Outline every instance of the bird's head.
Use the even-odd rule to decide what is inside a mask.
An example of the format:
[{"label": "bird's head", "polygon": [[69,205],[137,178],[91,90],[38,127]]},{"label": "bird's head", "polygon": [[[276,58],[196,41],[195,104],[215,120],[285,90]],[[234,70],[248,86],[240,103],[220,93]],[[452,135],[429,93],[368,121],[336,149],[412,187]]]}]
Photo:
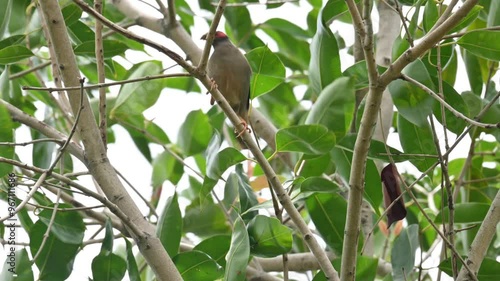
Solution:
[{"label": "bird's head", "polygon": [[[214,46],[221,42],[228,41],[229,39],[225,33],[220,31],[216,31],[214,35],[214,39],[212,45],[214,45]],[[202,40],[206,40],[207,39],[208,33],[201,37]]]}]

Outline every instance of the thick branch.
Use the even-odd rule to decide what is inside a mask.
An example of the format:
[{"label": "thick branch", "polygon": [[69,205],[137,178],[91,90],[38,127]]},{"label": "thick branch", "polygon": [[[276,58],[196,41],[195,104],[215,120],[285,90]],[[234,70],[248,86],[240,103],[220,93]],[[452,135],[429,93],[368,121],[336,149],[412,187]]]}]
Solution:
[{"label": "thick branch", "polygon": [[[159,280],[182,280],[181,276],[159,240],[155,235],[155,229],[143,216],[131,197],[126,191],[106,156],[106,151],[101,138],[97,138],[99,131],[87,97],[85,97],[82,104],[83,108],[77,129],[85,149],[86,164],[90,172],[111,202],[117,205],[127,216],[133,224],[143,231],[143,235],[133,237],[137,243],[141,252]],[[43,17],[46,23],[56,56],[56,60],[66,86],[79,86],[79,71],[68,35],[66,26],[57,0],[41,0],[40,6]],[[79,91],[68,91],[68,95],[73,112],[77,112],[79,107]]]},{"label": "thick branch", "polygon": [[[466,261],[467,264],[472,271],[477,273],[485,256],[489,246],[492,240],[496,233],[496,227],[500,220],[500,192],[497,191],[495,198],[492,203],[488,212],[472,243],[468,253],[468,257]],[[469,272],[464,266],[460,271],[457,279],[458,281],[475,280],[476,278],[472,277]]]}]

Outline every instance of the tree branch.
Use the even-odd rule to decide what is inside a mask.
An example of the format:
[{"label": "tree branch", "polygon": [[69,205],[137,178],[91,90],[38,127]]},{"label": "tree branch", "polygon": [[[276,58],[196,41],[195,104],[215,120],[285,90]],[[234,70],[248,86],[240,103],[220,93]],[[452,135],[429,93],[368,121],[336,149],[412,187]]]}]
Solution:
[{"label": "tree branch", "polygon": [[[106,156],[106,151],[101,138],[96,138],[99,132],[88,98],[84,98],[82,106],[81,119],[77,127],[78,132],[85,148],[86,165],[94,178],[109,199],[114,203],[127,215],[128,219],[141,230],[141,234],[133,233],[133,237],[143,255],[159,280],[182,280],[181,276],[159,240],[155,234],[155,229],[143,216],[131,197],[126,191]],[[76,63],[76,59],[67,33],[67,29],[57,0],[39,0],[42,14],[47,26],[53,47],[55,51],[57,64],[66,86],[77,86],[79,82],[79,70]],[[73,112],[77,112],[79,105],[79,96],[77,91],[68,91],[68,95]],[[172,54],[176,54],[167,49]]]}]

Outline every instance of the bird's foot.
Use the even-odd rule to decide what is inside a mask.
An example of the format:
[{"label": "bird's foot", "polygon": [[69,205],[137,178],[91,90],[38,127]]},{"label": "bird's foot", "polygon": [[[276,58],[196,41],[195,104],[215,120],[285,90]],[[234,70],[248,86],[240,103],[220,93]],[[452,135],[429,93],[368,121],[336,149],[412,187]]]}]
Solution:
[{"label": "bird's foot", "polygon": [[217,85],[215,80],[212,78],[210,78],[211,84],[209,92],[206,93],[208,94],[213,90],[218,88],[218,85]]},{"label": "bird's foot", "polygon": [[236,138],[240,138],[246,130],[247,131],[250,133],[251,133],[251,129],[248,126],[247,122],[245,120],[241,119],[241,123],[244,127],[242,131],[238,132],[237,128],[236,130],[235,128],[235,133],[239,133],[238,134],[236,137]]}]

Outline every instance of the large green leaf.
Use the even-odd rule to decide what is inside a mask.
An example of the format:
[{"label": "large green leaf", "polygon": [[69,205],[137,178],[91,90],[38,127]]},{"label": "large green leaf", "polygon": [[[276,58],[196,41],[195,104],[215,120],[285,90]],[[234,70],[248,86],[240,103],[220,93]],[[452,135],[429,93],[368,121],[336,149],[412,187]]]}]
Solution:
[{"label": "large green leaf", "polygon": [[[130,119],[130,115],[142,115],[142,113],[156,102],[163,87],[163,82],[160,79],[145,81],[126,84],[122,87],[109,118],[115,118],[125,120]],[[148,61],[136,65],[130,71],[129,79],[144,77],[150,75],[155,75],[161,73],[161,63],[154,61]]]},{"label": "large green leaf", "polygon": [[[377,214],[380,214],[379,207],[382,201],[382,186],[380,176],[376,166],[373,160],[369,159],[366,162],[365,184],[364,193],[364,197],[370,204],[373,208]],[[337,169],[337,173],[342,177],[349,183],[350,178],[350,174],[352,163],[352,159],[353,153],[350,151],[339,147],[335,147],[331,153],[332,157],[332,161],[336,164]]]},{"label": "large green leaf", "polygon": [[170,257],[175,256],[178,252],[181,239],[182,235],[182,217],[178,201],[177,193],[173,193],[175,194],[169,198],[163,211],[161,214],[157,224],[156,233]]},{"label": "large green leaf", "polygon": [[214,260],[210,256],[205,253],[198,251],[194,250],[192,251],[180,253],[173,258],[173,262],[174,262],[181,275],[184,280],[189,280],[212,281],[221,278],[224,272],[222,267]]},{"label": "large green leaf", "polygon": [[[105,59],[109,59],[117,55],[121,55],[130,48],[124,43],[116,40],[111,40],[103,40],[103,54]],[[75,46],[74,51],[75,55],[83,56],[87,56],[95,59],[95,41],[87,41]]]},{"label": "large green leaf", "polygon": [[93,280],[98,281],[121,281],[124,276],[127,269],[127,264],[125,260],[121,257],[115,254],[111,253],[102,253],[102,252],[93,259],[92,264],[92,274]]},{"label": "large green leaf", "polygon": [[[409,160],[415,158],[411,156],[406,156],[399,150],[387,145],[380,141],[373,139],[370,142],[370,146],[368,152],[368,159],[377,159],[382,160],[386,162],[390,162],[391,160],[395,162],[400,162]],[[337,147],[350,152],[354,152],[354,147],[357,135],[358,134],[348,134],[341,139],[336,145]],[[391,153],[391,157],[388,156],[387,153]]]},{"label": "large green leaf", "polygon": [[334,193],[317,193],[310,196],[306,199],[306,205],[312,220],[320,234],[327,244],[334,252],[340,256],[342,252],[344,234],[344,230],[347,210],[347,203],[345,199],[338,194]]},{"label": "large green leaf", "polygon": [[324,88],[315,104],[314,104],[305,121],[306,124],[320,124],[325,126],[329,129],[334,132],[336,139],[341,139],[346,134],[350,127],[353,118],[355,103],[355,99],[354,80],[346,77],[342,77],[335,80],[335,81]]},{"label": "large green leaf", "polygon": [[246,54],[248,60],[253,72],[252,80],[250,85],[251,97],[254,98],[269,92],[285,81],[285,68],[277,55],[272,52],[266,45],[255,49]]},{"label": "large green leaf", "polygon": [[[0,280],[5,281],[34,281],[33,275],[32,264],[29,258],[28,253],[25,248],[23,248],[14,252],[7,252],[7,256],[2,270],[0,274]],[[8,250],[7,246],[5,250]]]},{"label": "large green leaf", "polygon": [[[421,172],[423,172],[430,168],[437,160],[437,151],[433,139],[433,135],[430,127],[428,123],[423,126],[417,126],[404,118],[402,115],[398,115],[398,126],[399,138],[402,146],[405,153],[422,155],[424,155],[416,159],[410,160]],[[432,176],[431,172],[428,176]]]},{"label": "large green leaf", "polygon": [[184,172],[184,167],[182,163],[177,159],[168,151],[164,151],[156,157],[154,159],[152,165],[153,170],[152,173],[151,185],[154,187],[160,186],[165,180],[169,180],[172,184],[177,185],[181,178]]},{"label": "large green leaf", "polygon": [[190,156],[199,153],[203,152],[207,147],[212,136],[213,130],[209,120],[208,116],[200,110],[196,110],[190,112],[181,126],[179,130],[178,139],[177,144],[178,142],[179,147],[183,150],[185,155]]},{"label": "large green leaf", "polygon": [[219,264],[225,268],[226,262],[225,257],[229,250],[231,243],[231,236],[227,235],[216,235],[202,241],[197,245],[193,249],[193,251],[199,251],[203,252],[207,254],[214,260]]},{"label": "large green leaf", "polygon": [[[477,273],[477,279],[481,281],[497,281],[500,274],[500,264],[497,260],[490,258],[486,257],[481,263],[481,267]],[[451,277],[453,276],[453,269],[451,265],[451,257],[439,263],[439,269],[443,271]],[[467,258],[463,256],[464,260]]]},{"label": "large green leaf", "polygon": [[248,232],[242,219],[238,218],[234,223],[230,249],[226,257],[226,265],[224,277],[224,281],[241,281],[245,280],[247,267],[249,261],[250,255],[250,248]]},{"label": "large green leaf", "polygon": [[322,125],[298,125],[279,130],[276,134],[276,150],[281,152],[286,151],[303,152],[301,153],[316,155],[321,155],[329,152],[335,146],[335,135]]},{"label": "large green leaf", "polygon": [[[394,102],[394,104],[397,108],[400,116],[401,115],[411,122],[418,126],[425,126],[427,123],[427,118],[432,112],[433,105],[435,101],[432,97],[423,90],[411,83],[400,80],[394,80],[388,87]],[[424,65],[420,60],[416,60],[405,68],[402,72],[410,77],[432,89],[435,87]]]},{"label": "large green leaf", "polygon": [[[51,235],[55,236],[63,243],[78,245],[80,245],[83,240],[85,228],[85,225],[81,216],[78,212],[73,212],[57,211],[57,212],[53,221],[51,220],[54,210],[50,209],[44,209],[39,213],[39,217],[41,222],[48,226],[51,222]],[[61,209],[67,208],[71,208],[72,206],[68,204],[59,204],[58,208]]]},{"label": "large green leaf", "polygon": [[191,204],[186,207],[185,213],[183,219],[183,228],[184,232],[191,232],[199,236],[204,237],[210,236],[216,234],[226,234],[230,229],[224,213],[221,209],[220,206],[208,201],[203,204],[200,204],[199,200],[194,200]]},{"label": "large green leaf", "polygon": [[[71,243],[65,243],[60,240],[51,232],[46,240],[44,235],[47,230],[47,225],[40,220],[34,224],[29,233],[30,241],[30,249],[32,256],[36,255],[40,250],[40,252],[35,262],[39,271],[38,280],[64,281],[68,278],[72,271],[74,260],[77,253],[80,248],[80,245]],[[45,242],[43,248],[41,248],[43,239]],[[72,212],[68,212],[76,215],[78,213]]]},{"label": "large green leaf", "polygon": [[257,215],[248,225],[248,232],[250,239],[250,248],[252,254],[263,257],[272,257],[287,253],[291,250],[293,238],[292,235],[293,231],[285,225],[281,224],[279,220],[275,218],[271,218],[263,215]]},{"label": "large green leaf", "polygon": [[[379,259],[365,256],[358,256],[356,260],[356,274],[354,280],[359,281],[371,281],[376,280],[378,261]],[[312,281],[328,281],[325,276],[323,271],[321,271],[315,275]],[[334,268],[341,268],[341,259],[334,259],[333,264]]]},{"label": "large green leaf", "polygon": [[419,246],[419,229],[418,225],[412,224],[403,230],[397,238],[395,239],[393,247],[391,251],[391,261],[393,270],[392,273],[394,280],[405,280],[404,278],[410,274],[413,270],[415,262],[415,255],[416,251]]},{"label": "large green leaf", "polygon": [[228,147],[223,149],[224,150],[219,151],[220,145],[220,137],[218,133],[215,133],[210,141],[210,142],[206,151],[207,155],[206,160],[207,161],[206,172],[207,176],[213,179],[219,179],[226,170],[230,167],[236,164],[245,160],[246,158],[241,152],[232,147]]},{"label": "large green leaf", "polygon": [[460,38],[456,43],[473,54],[483,58],[495,61],[500,61],[500,49],[497,47],[500,46],[500,31],[488,30],[476,30],[467,33]]},{"label": "large green leaf", "polygon": [[[459,203],[454,205],[454,223],[479,223],[483,221],[490,207],[490,204],[484,203],[478,203],[473,202],[469,203]],[[443,211],[438,213],[434,221],[434,222],[439,223],[448,223],[449,219],[449,210],[446,206]]]},{"label": "large green leaf", "polygon": [[[456,92],[452,86],[447,83],[443,81],[442,83],[443,91],[443,95],[445,102],[452,106],[453,108],[466,116],[469,116],[468,108],[464,100],[460,94]],[[444,115],[446,123],[446,128],[457,135],[464,131],[466,125],[467,125],[466,121],[461,118],[459,118],[455,115],[449,110],[445,108],[444,111]],[[436,118],[442,125],[443,122],[441,105],[438,101],[434,105],[433,111]]]},{"label": "large green leaf", "polygon": [[[0,142],[10,142],[10,143],[14,142],[14,125],[12,121],[11,117],[5,106],[0,102]],[[11,146],[0,146],[0,156],[9,159],[14,159],[14,148]],[[0,163],[0,177],[4,178],[3,177],[12,171],[13,168],[12,165],[4,163]]]},{"label": "large green leaf", "polygon": [[311,52],[311,58],[309,66],[309,74],[310,84],[314,92],[318,94],[323,91],[323,89],[337,78],[341,76],[341,65],[338,45],[335,37],[325,23],[322,14],[324,10],[321,10],[317,20],[317,31],[313,38],[310,46]]},{"label": "large green leaf", "polygon": [[132,250],[133,249],[132,244],[127,238],[124,238],[126,245],[126,252],[127,270],[130,281],[141,281],[140,276],[139,270],[135,258],[134,254]]},{"label": "large green leaf", "polygon": [[427,1],[426,5],[425,6],[423,18],[423,27],[425,31],[426,32],[430,31],[436,22],[439,16],[438,7],[436,2],[432,1]]},{"label": "large green leaf", "polygon": [[310,177],[305,179],[300,185],[300,189],[301,193],[308,192],[327,192],[325,193],[339,192],[339,186],[333,181],[317,176],[319,177]]},{"label": "large green leaf", "polygon": [[34,55],[31,50],[22,45],[12,45],[6,47],[2,49],[0,49],[0,65],[2,65],[14,63],[30,57],[35,56]]}]

